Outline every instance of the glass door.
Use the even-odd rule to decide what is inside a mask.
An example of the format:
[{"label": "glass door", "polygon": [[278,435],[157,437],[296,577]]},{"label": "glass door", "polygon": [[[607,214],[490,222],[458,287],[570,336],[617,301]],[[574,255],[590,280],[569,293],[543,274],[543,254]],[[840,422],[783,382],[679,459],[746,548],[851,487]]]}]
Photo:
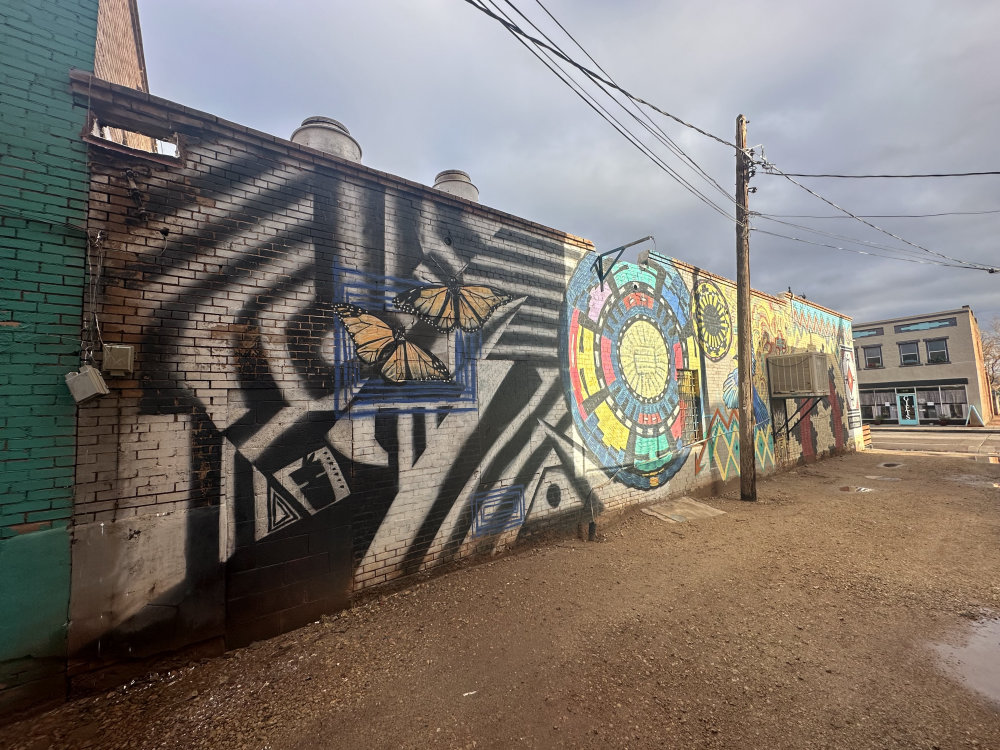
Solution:
[{"label": "glass door", "polygon": [[919,425],[919,419],[916,408],[916,397],[915,393],[897,393],[896,397],[898,418],[899,425]]}]

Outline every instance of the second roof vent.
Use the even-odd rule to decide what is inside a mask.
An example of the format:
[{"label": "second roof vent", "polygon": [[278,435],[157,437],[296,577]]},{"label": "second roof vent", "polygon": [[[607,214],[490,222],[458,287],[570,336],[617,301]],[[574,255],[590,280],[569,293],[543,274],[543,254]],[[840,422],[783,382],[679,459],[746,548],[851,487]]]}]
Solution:
[{"label": "second roof vent", "polygon": [[466,172],[459,170],[446,170],[439,173],[435,178],[433,188],[471,201],[479,202],[479,189],[474,185]]},{"label": "second roof vent", "polygon": [[350,134],[348,129],[341,123],[331,118],[320,116],[313,116],[305,119],[299,128],[294,131],[290,140],[295,143],[313,148],[355,162],[361,162],[362,151],[360,145]]}]

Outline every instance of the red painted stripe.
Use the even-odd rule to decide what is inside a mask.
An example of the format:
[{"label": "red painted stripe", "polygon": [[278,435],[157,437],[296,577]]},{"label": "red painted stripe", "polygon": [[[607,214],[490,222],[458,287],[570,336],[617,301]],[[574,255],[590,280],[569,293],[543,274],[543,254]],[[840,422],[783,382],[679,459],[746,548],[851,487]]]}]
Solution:
[{"label": "red painted stripe", "polygon": [[679,439],[682,433],[684,424],[686,409],[686,403],[682,400],[679,404],[678,416],[671,427],[671,433],[675,439]]},{"label": "red painted stripe", "polygon": [[611,342],[607,337],[601,336],[601,354],[602,366],[606,384],[610,386],[616,379],[612,365],[611,358]]},{"label": "red painted stripe", "polygon": [[582,419],[586,421],[587,415],[583,408],[583,392],[579,369],[577,365],[578,339],[580,329],[579,320],[580,311],[574,308],[569,331],[569,371],[574,399]]}]

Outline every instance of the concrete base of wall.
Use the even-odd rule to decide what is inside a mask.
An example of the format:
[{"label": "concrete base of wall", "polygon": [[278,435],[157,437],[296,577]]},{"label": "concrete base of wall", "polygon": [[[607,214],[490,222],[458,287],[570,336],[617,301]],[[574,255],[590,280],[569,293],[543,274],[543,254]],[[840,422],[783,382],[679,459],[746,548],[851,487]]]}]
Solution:
[{"label": "concrete base of wall", "polygon": [[68,698],[73,699],[114,688],[136,678],[143,677],[149,674],[179,668],[197,660],[219,656],[226,651],[224,638],[218,637],[173,652],[140,659],[116,660],[75,660],[70,663],[68,673]]},{"label": "concrete base of wall", "polygon": [[77,525],[73,531],[72,590],[69,633],[70,662],[98,662],[113,659],[127,660],[171,652],[223,635],[224,580],[219,555],[219,507],[204,507],[173,514],[134,516],[118,520]]},{"label": "concrete base of wall", "polygon": [[64,701],[67,694],[67,681],[65,660],[61,659],[32,659],[28,658],[6,663],[0,670],[0,723],[22,719],[32,714],[42,712]]}]

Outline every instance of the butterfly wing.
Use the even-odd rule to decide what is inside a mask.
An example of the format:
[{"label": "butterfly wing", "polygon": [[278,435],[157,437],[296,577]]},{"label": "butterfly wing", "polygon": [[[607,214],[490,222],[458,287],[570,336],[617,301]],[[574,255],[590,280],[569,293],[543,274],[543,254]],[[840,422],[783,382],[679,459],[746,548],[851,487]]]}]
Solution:
[{"label": "butterfly wing", "polygon": [[395,337],[392,328],[378,317],[356,306],[342,303],[333,305],[333,310],[343,323],[354,344],[357,355],[362,362],[369,365],[374,365],[387,356],[395,344]]},{"label": "butterfly wing", "polygon": [[354,344],[359,359],[367,365],[380,365],[380,372],[383,378],[392,383],[401,383],[409,381],[451,381],[452,377],[447,367],[436,357],[419,346],[396,336],[392,328],[378,317],[357,306],[346,304],[335,304],[333,310],[343,323]]},{"label": "butterfly wing", "polygon": [[479,330],[498,307],[508,303],[514,298],[510,295],[497,293],[489,287],[478,285],[462,286],[457,290],[457,310],[458,324],[461,329],[469,332]]},{"label": "butterfly wing", "polygon": [[434,285],[408,290],[396,296],[394,302],[398,309],[416,315],[430,324],[439,331],[447,332],[453,329],[457,322],[453,291],[448,285]]},{"label": "butterfly wing", "polygon": [[404,340],[395,349],[384,362],[381,369],[382,376],[387,380],[394,383],[399,383],[409,381],[452,381],[452,376],[447,367],[434,355],[415,344]]}]

